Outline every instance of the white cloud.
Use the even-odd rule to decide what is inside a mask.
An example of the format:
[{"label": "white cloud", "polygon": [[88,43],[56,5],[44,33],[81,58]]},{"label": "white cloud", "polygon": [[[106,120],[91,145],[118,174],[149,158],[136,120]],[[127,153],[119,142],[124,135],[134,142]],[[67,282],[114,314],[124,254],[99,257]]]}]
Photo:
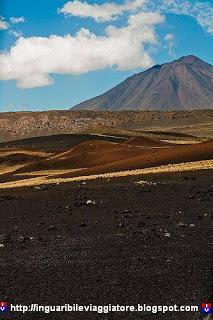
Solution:
[{"label": "white cloud", "polygon": [[104,36],[98,36],[86,29],[82,29],[74,36],[69,35],[63,36],[52,35],[48,37],[41,37],[19,38],[16,43],[9,52],[0,53],[0,80],[16,80],[19,88],[31,88],[53,84],[53,80],[50,74],[70,74],[77,75],[96,70],[107,68],[115,68],[119,70],[129,70],[143,67],[146,68],[154,64],[151,58],[144,48],[147,44],[153,45],[157,43],[155,31],[155,25],[164,22],[164,17],[158,13],[147,12],[143,12],[138,14],[130,16],[126,26],[119,28],[114,26],[110,26],[106,28]]},{"label": "white cloud", "polygon": [[14,37],[18,38],[22,36],[22,32],[21,31],[13,30],[9,30],[9,33],[13,35]]},{"label": "white cloud", "polygon": [[41,73],[39,74],[27,75],[22,78],[17,79],[17,87],[24,89],[46,86],[50,85],[54,83],[53,79],[47,74],[43,74]]},{"label": "white cloud", "polygon": [[167,41],[171,41],[175,39],[175,35],[170,33],[169,34],[165,34],[167,35],[163,38]]},{"label": "white cloud", "polygon": [[[12,17],[9,19],[10,23],[6,21],[3,17],[0,16],[0,30],[6,30],[11,28],[12,26],[12,25],[20,23],[25,22],[25,18],[23,16],[19,17]],[[9,30],[9,33],[15,35],[13,36],[19,37],[21,35],[20,32],[12,30]]]},{"label": "white cloud", "polygon": [[10,21],[12,24],[16,24],[25,22],[25,18],[22,16],[20,17],[12,17],[11,16]]},{"label": "white cloud", "polygon": [[123,4],[119,4],[111,2],[106,2],[102,4],[95,4],[97,3],[91,4],[87,3],[86,1],[74,0],[75,1],[70,1],[68,2],[60,9],[57,11],[66,15],[78,16],[79,17],[86,18],[90,17],[94,19],[95,21],[100,22],[104,22],[113,20],[117,18],[125,12],[128,11],[134,11],[138,9],[138,8],[142,8],[146,1],[147,0],[128,0],[124,3]]},{"label": "white cloud", "polygon": [[150,1],[148,5],[148,9],[154,10],[158,10],[159,12],[166,13],[174,13],[174,14],[190,16],[195,19],[200,26],[209,33],[213,35],[213,5],[209,2],[203,2],[195,1],[197,2],[186,0],[156,0],[154,1]]},{"label": "white cloud", "polygon": [[174,57],[175,55],[174,50],[176,46],[175,39],[175,35],[171,33],[169,33],[165,35],[164,39],[166,42],[166,49],[168,49],[169,55],[173,56]]},{"label": "white cloud", "polygon": [[73,1],[69,1],[58,11],[66,15],[70,15],[85,18],[89,17],[93,18],[96,22],[103,22],[112,20],[116,19],[120,16],[125,12],[137,10],[141,10],[146,8],[147,11],[158,11],[164,14],[169,13],[179,14],[193,17],[201,27],[202,26],[208,33],[213,34],[213,5],[209,2],[203,1],[177,0],[128,0],[122,4],[118,4],[114,2],[106,2],[102,4],[89,4],[88,2],[79,0],[75,0]]},{"label": "white cloud", "polygon": [[6,22],[4,18],[0,16],[0,30],[7,30],[9,28],[9,24]]}]

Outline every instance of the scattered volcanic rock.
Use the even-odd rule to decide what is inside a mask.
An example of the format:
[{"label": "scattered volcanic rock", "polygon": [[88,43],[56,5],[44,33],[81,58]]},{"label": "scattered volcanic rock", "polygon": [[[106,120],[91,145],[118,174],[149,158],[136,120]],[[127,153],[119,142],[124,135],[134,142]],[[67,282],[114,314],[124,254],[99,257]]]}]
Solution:
[{"label": "scattered volcanic rock", "polygon": [[48,231],[53,231],[57,230],[57,226],[55,225],[51,225],[48,227]]},{"label": "scattered volcanic rock", "polygon": [[0,243],[3,244],[7,243],[11,241],[11,234],[1,234],[0,237]]}]

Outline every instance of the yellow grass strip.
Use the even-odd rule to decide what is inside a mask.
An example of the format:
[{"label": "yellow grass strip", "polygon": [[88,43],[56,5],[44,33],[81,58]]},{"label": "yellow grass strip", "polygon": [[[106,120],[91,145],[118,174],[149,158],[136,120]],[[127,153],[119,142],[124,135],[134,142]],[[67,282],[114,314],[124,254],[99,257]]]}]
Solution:
[{"label": "yellow grass strip", "polygon": [[177,164],[171,164],[148,168],[116,172],[100,174],[87,176],[83,176],[68,178],[54,178],[48,179],[40,177],[35,178],[9,182],[1,183],[0,185],[0,189],[6,189],[22,187],[36,186],[43,185],[59,183],[66,183],[76,181],[81,181],[92,180],[100,178],[113,178],[120,177],[133,176],[151,174],[167,173],[178,172],[190,171],[203,170],[213,169],[213,160],[202,160],[204,161],[189,162]]},{"label": "yellow grass strip", "polygon": [[8,156],[13,155],[19,155],[21,154],[33,156],[38,156],[42,158],[43,157],[51,156],[54,154],[49,152],[36,151],[32,150],[18,149],[0,149],[0,157]]},{"label": "yellow grass strip", "polygon": [[169,140],[161,140],[161,141],[177,145],[189,145],[202,143],[200,141],[196,140],[171,140],[167,139]]},{"label": "yellow grass strip", "polygon": [[46,176],[51,177],[59,175],[64,174],[70,173],[82,170],[87,168],[79,168],[77,169],[69,169],[47,170],[36,171],[30,172],[26,172],[15,174],[15,176],[34,176],[39,177]]},{"label": "yellow grass strip", "polygon": [[26,165],[16,165],[12,166],[0,166],[0,175],[2,175],[12,173],[21,168],[25,166]]}]

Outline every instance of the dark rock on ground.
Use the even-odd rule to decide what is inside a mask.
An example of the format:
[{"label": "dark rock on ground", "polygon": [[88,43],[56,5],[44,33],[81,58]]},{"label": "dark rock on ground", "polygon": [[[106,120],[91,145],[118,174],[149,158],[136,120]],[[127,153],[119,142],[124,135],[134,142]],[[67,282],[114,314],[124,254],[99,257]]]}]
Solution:
[{"label": "dark rock on ground", "polygon": [[[2,240],[9,234],[14,241],[10,241],[0,248],[0,300],[15,304],[27,304],[35,303],[51,305],[69,303],[90,304],[122,304],[126,305],[142,303],[158,305],[163,304],[199,305],[204,301],[212,301],[212,243],[213,239],[212,200],[202,202],[186,197],[193,180],[183,178],[186,174],[177,173],[168,175],[157,175],[142,177],[149,181],[164,183],[149,187],[152,192],[144,193],[142,198],[138,196],[139,187],[135,182],[140,181],[141,177],[129,177],[108,180],[87,181],[87,189],[79,190],[79,182],[57,185],[58,192],[54,192],[55,186],[46,191],[27,188],[22,191],[22,199],[19,199],[20,190],[0,190],[0,198],[11,197],[11,200],[1,201],[0,219]],[[23,316],[18,312],[13,319],[46,319],[99,320],[137,320],[141,319],[183,320],[202,319],[199,314],[182,312],[152,315],[148,314],[141,315],[120,313],[103,315],[80,313],[72,314],[68,313],[47,315],[30,313]],[[192,173],[196,178],[196,185],[199,190],[208,190],[212,183],[213,170]],[[84,208],[73,205],[85,199],[93,199],[95,194],[96,203],[101,205],[101,209],[97,206],[84,206],[93,212],[86,216],[86,221],[82,222],[82,215]],[[27,237],[26,242],[19,242],[15,240],[18,236]],[[131,218],[123,219],[128,213],[122,210],[131,210]],[[72,203],[72,214],[64,207]],[[184,228],[178,226],[179,221],[187,224]],[[47,231],[48,227],[53,226],[54,231]],[[15,207],[13,197],[18,197]],[[18,231],[14,233],[14,226],[18,226]],[[86,223],[86,228],[77,227]],[[80,197],[76,199],[76,191]],[[43,205],[48,203],[48,207]]]}]

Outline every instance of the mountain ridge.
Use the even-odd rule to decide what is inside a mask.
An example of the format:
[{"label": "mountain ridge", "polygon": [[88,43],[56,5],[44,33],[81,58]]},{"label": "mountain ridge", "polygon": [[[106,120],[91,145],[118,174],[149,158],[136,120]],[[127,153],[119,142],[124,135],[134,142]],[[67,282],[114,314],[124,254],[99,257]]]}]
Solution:
[{"label": "mountain ridge", "polygon": [[98,96],[80,103],[73,108],[73,110],[104,110],[108,111],[131,110],[160,110],[164,111],[175,110],[184,110],[209,109],[213,108],[213,66],[193,55],[187,55],[171,62],[165,63],[161,65],[156,65],[142,72],[133,75],[106,92]]}]

